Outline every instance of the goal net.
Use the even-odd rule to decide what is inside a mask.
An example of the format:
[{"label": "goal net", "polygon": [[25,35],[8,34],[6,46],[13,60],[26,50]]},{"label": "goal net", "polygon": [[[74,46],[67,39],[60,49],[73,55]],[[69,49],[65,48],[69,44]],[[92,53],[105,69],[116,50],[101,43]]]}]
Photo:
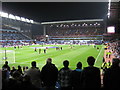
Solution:
[{"label": "goal net", "polygon": [[2,65],[6,62],[4,61],[8,61],[9,64],[15,63],[15,51],[13,50],[2,50],[4,49],[0,50],[0,56],[1,60],[0,61],[0,65]]}]

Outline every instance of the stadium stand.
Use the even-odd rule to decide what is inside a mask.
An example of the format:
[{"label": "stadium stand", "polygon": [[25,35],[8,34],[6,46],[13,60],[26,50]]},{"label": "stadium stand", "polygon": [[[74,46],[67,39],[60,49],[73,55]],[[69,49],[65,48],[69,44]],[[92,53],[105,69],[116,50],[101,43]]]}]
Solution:
[{"label": "stadium stand", "polygon": [[63,44],[69,42],[76,42],[76,43],[81,41],[82,40],[89,40],[87,41],[94,40],[96,42],[101,42],[103,39],[103,34],[105,33],[105,29],[104,20],[102,19],[92,19],[88,20],[80,20],[66,21],[50,22],[44,22],[40,24],[43,25],[43,29],[44,31],[43,35],[35,35],[34,38],[39,41],[43,41],[48,43],[51,44],[56,43]]},{"label": "stadium stand", "polygon": [[2,40],[30,40],[30,38],[29,38],[24,35],[19,31],[13,28],[9,27],[5,25],[4,24],[1,30],[0,29],[2,36]]},{"label": "stadium stand", "polygon": [[47,35],[54,36],[72,36],[70,37],[74,36],[78,36],[79,37],[81,35],[101,35],[105,32],[99,28],[101,27],[99,27],[95,24],[97,26],[91,25],[93,26],[78,26],[81,24],[75,24],[72,28],[71,25],[65,25],[68,27],[60,27],[60,24],[58,28],[58,25],[54,25],[56,26],[50,28],[48,25],[49,30],[48,28],[47,33]]},{"label": "stadium stand", "polygon": [[[115,34],[111,35],[107,34],[105,36],[104,28],[105,28],[103,20],[99,22],[100,21],[89,21],[91,22],[87,21],[74,22],[70,21],[69,23],[67,22],[58,23],[54,22],[50,23],[42,23],[42,24],[44,28],[44,35],[34,35],[34,39],[38,40],[39,41],[49,41],[46,43],[57,43],[64,44],[65,41],[69,43],[72,39],[72,44],[80,44],[81,39],[82,40],[88,40],[87,43],[102,44],[102,39],[106,40],[107,46],[106,44],[104,57],[103,64],[105,61],[108,65],[108,59],[112,64],[109,67],[107,66],[106,70],[103,72],[100,71],[98,67],[94,67],[94,57],[92,57],[93,62],[88,60],[88,62],[89,66],[81,70],[82,66],[81,66],[79,70],[78,69],[77,67],[76,71],[79,71],[84,74],[82,75],[81,75],[78,82],[81,84],[79,88],[81,89],[87,87],[84,87],[85,85],[94,88],[101,88],[101,89],[106,88],[104,89],[113,88],[120,88],[120,41],[115,39],[119,37],[119,35]],[[40,87],[36,87],[35,83],[39,84],[36,81],[34,82],[35,79],[31,83],[31,76],[30,78],[31,72],[33,75],[34,74],[32,70],[33,69],[37,71],[38,67],[32,67],[26,70],[22,70],[21,73],[17,71],[19,69],[14,68],[11,70],[9,64],[2,65],[4,66],[8,66],[2,68],[2,83],[3,90],[7,90],[11,89],[13,90],[17,88],[18,89],[40,90],[46,88],[44,82],[42,81]],[[5,23],[1,26],[0,33],[0,39],[1,37],[0,43],[5,44],[9,44],[10,42],[11,46],[13,43],[17,44],[23,42],[31,42],[31,28],[32,24],[25,23],[20,21],[16,23],[16,20],[12,20],[5,18],[3,18],[3,23]],[[68,67],[70,63],[67,63],[67,66],[61,69],[60,70],[58,74],[58,81],[56,81],[55,89],[57,89],[66,90],[69,88],[71,89],[74,87],[70,85],[71,83],[71,74],[72,70]],[[47,66],[48,71],[46,75],[46,70],[44,71],[47,78],[47,74],[49,77],[49,71],[50,73],[52,69],[53,70],[52,66]],[[30,75],[26,75],[26,74],[30,69],[31,71]],[[43,80],[44,79],[39,74],[38,78],[40,76],[40,79]],[[111,52],[106,58],[106,56],[109,51]],[[60,84],[64,85],[63,86],[62,89],[61,89]],[[101,87],[100,86],[100,78],[101,80]],[[39,72],[41,73],[41,71],[39,68]],[[67,69],[69,73],[66,73]],[[65,78],[67,79],[65,81],[64,77]],[[32,76],[35,78],[37,77]],[[69,62],[69,61],[70,60],[66,61]],[[93,63],[92,64],[92,65],[89,64]],[[52,78],[53,77],[49,78],[52,79]],[[79,80],[83,79],[82,80],[82,81]],[[64,88],[68,87],[67,88],[67,89]],[[51,88],[47,89],[50,90],[50,89]],[[8,69],[9,66],[10,68]],[[77,73],[75,76],[76,77]],[[91,79],[92,76],[92,81]],[[97,81],[98,78],[98,83]],[[101,74],[101,78],[100,77]]]},{"label": "stadium stand", "polygon": [[31,43],[35,40],[32,39],[32,33],[31,35],[32,31],[32,25],[34,24],[26,22],[17,20],[4,17],[2,17],[2,24],[0,26],[0,44],[4,46],[7,45],[11,45],[11,46],[16,44],[19,45],[20,44]]},{"label": "stadium stand", "polygon": [[9,27],[5,25],[2,25],[2,29],[0,29],[0,40],[1,38],[0,42],[2,45],[6,44],[6,41],[8,45],[13,45],[14,43],[19,44],[21,42],[31,42],[32,39],[29,37],[25,35],[19,31],[13,28]]}]

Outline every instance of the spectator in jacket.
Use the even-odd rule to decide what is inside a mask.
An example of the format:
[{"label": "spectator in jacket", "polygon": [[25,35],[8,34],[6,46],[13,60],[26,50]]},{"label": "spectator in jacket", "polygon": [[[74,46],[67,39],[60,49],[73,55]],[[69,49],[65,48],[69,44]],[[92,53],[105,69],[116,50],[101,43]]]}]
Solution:
[{"label": "spectator in jacket", "polygon": [[110,89],[119,88],[120,90],[120,69],[119,65],[120,61],[118,58],[113,58],[112,62],[112,66],[106,70],[104,74],[103,81],[104,88],[108,89],[109,87]]},{"label": "spectator in jacket", "polygon": [[41,73],[39,68],[37,67],[36,66],[36,61],[34,61],[31,63],[32,67],[28,69],[25,73],[25,75],[31,76],[30,77],[32,84],[38,88],[41,88],[41,82],[40,75]]},{"label": "spectator in jacket", "polygon": [[2,70],[6,70],[10,71],[10,66],[8,65],[8,61],[5,61],[5,63],[2,67]]},{"label": "spectator in jacket", "polygon": [[87,59],[87,62],[89,66],[84,68],[82,72],[82,77],[81,75],[82,81],[82,87],[85,88],[98,88],[98,90],[101,86],[100,72],[100,69],[96,67],[94,67],[95,58],[93,56],[89,56]]},{"label": "spectator in jacket", "polygon": [[60,69],[58,76],[58,80],[60,84],[61,88],[61,90],[72,90],[70,82],[70,78],[72,70],[67,66],[69,66],[69,62],[70,61],[67,60],[63,61],[63,63],[64,67]]},{"label": "spectator in jacket", "polygon": [[76,66],[78,67],[73,71],[72,70],[71,77],[71,82],[70,80],[73,90],[79,90],[83,87],[81,85],[81,81],[82,67],[82,63],[80,62],[78,62]]},{"label": "spectator in jacket", "polygon": [[48,58],[46,62],[46,65],[43,66],[41,72],[41,77],[45,90],[55,90],[55,87],[58,75],[58,70],[56,66],[54,65],[56,64],[52,64],[52,59],[50,58]]}]

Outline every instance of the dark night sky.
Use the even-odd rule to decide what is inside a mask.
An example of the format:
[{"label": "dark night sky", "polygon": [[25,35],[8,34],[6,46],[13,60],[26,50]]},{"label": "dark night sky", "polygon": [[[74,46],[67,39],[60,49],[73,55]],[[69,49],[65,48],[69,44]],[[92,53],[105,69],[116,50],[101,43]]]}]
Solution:
[{"label": "dark night sky", "polygon": [[30,19],[34,19],[33,20],[38,22],[53,21],[71,20],[75,20],[88,19],[103,19],[105,18],[107,13],[108,3],[106,2],[3,2],[2,5],[2,10],[5,12],[12,13],[10,14],[16,15]]}]

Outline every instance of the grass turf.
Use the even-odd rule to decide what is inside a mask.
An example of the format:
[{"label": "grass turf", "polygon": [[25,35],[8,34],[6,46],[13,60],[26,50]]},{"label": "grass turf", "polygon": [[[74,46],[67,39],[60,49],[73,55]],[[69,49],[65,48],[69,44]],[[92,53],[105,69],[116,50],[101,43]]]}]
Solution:
[{"label": "grass turf", "polygon": [[[7,52],[7,54],[6,54],[8,58],[8,62],[13,62],[13,60],[15,57],[15,63],[9,63],[10,67],[15,66],[17,68],[18,65],[23,66],[21,67],[26,66],[31,67],[31,63],[32,61],[36,61],[37,63],[37,67],[39,67],[41,69],[46,62],[46,59],[50,57],[51,58],[54,60],[52,61],[58,68],[59,69],[63,67],[63,61],[65,60],[69,60],[70,63],[69,66],[71,69],[75,69],[76,67],[76,65],[78,61],[82,62],[83,66],[84,67],[88,66],[87,61],[86,61],[88,56],[93,56],[97,59],[96,60],[95,66],[99,67],[101,66],[104,53],[104,50],[103,45],[97,45],[98,48],[99,46],[99,50],[98,50],[91,45],[90,46],[86,45],[72,45],[73,48],[70,47],[70,45],[44,45],[43,47],[49,47],[47,46],[55,47],[53,46],[57,47],[58,46],[64,48],[61,50],[57,50],[54,48],[49,48],[47,49],[47,53],[45,54],[43,53],[43,49],[41,49],[41,53],[39,55],[38,50],[38,48],[36,53],[32,47],[42,47],[41,45],[34,45],[30,46],[22,46],[24,47],[17,49],[19,48],[13,49],[15,48],[11,47],[6,48],[8,50],[6,51],[11,50],[13,51],[15,55],[8,54],[11,52]],[[2,58],[4,55],[4,53],[2,53]],[[3,51],[5,48],[2,48]],[[10,57],[13,57],[13,58],[10,59]]]}]

